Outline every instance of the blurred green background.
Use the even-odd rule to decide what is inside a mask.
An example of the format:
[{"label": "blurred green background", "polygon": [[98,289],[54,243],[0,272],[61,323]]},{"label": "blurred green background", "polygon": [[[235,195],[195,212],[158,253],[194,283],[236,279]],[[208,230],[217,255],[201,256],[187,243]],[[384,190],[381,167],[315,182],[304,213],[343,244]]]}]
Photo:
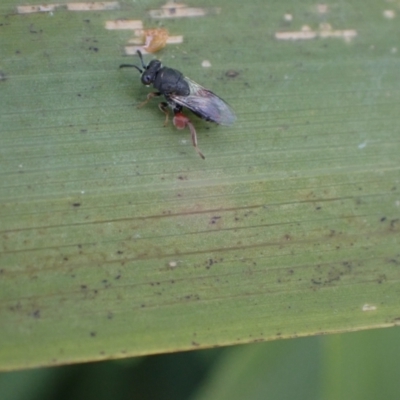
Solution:
[{"label": "blurred green background", "polygon": [[186,352],[60,367],[37,369],[0,374],[0,399],[5,400],[82,400],[100,400],[151,399],[164,400],[246,399],[250,400],[273,399],[321,400],[332,399],[350,400],[398,399],[400,392],[400,328],[382,329],[343,334],[284,340],[215,349]]}]

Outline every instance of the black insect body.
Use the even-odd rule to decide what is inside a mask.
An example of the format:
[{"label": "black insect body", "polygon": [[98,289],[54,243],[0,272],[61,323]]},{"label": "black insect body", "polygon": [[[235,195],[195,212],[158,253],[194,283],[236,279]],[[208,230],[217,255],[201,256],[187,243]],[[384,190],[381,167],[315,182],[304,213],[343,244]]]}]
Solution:
[{"label": "black insect body", "polygon": [[230,125],[234,123],[236,116],[228,104],[218,96],[186,77],[177,70],[163,66],[159,60],[153,60],[147,65],[144,64],[143,58],[141,53],[138,49],[138,54],[141,60],[142,68],[135,65],[127,64],[120,65],[120,68],[127,67],[132,67],[137,69],[141,74],[141,81],[144,85],[148,86],[152,84],[157,91],[148,94],[147,99],[139,106],[142,106],[154,97],[164,95],[166,102],[159,103],[159,108],[166,116],[165,125],[168,121],[168,106],[172,109],[174,114],[173,123],[177,129],[183,129],[187,126],[191,133],[192,141],[193,145],[200,156],[204,159],[204,157],[197,145],[197,136],[195,128],[189,119],[182,112],[183,107],[187,108],[200,118],[223,125]]}]

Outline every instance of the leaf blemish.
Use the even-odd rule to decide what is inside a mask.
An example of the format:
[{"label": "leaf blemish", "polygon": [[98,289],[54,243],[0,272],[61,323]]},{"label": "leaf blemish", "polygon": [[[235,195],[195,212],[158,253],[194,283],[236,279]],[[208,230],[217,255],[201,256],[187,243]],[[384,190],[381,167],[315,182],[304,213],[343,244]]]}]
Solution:
[{"label": "leaf blemish", "polygon": [[217,223],[220,218],[221,220],[221,216],[213,216],[211,219],[210,223],[212,224],[216,224]]},{"label": "leaf blemish", "polygon": [[362,311],[374,311],[378,308],[374,305],[368,304],[364,304],[362,308]]},{"label": "leaf blemish", "polygon": [[229,78],[236,78],[239,74],[239,72],[234,70],[228,70],[227,72],[226,70],[225,76]]}]

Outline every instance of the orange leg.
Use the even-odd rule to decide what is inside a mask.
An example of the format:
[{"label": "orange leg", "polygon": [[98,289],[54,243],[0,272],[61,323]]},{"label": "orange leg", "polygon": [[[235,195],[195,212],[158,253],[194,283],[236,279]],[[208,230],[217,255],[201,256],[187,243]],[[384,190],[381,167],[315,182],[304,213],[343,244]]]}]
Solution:
[{"label": "orange leg", "polygon": [[159,96],[162,94],[158,92],[152,92],[148,94],[146,100],[139,104],[137,107],[140,108],[147,104],[153,97]]},{"label": "orange leg", "polygon": [[188,127],[191,133],[192,143],[200,157],[205,160],[205,156],[202,153],[198,147],[197,142],[197,134],[193,124],[191,122],[187,117],[182,114],[182,113],[179,112],[174,114],[173,123],[176,128],[180,130],[185,129],[183,128]]},{"label": "orange leg", "polygon": [[169,117],[168,104],[164,102],[160,102],[162,103],[159,103],[159,108],[165,115],[164,127],[165,126],[167,126],[169,119]]}]

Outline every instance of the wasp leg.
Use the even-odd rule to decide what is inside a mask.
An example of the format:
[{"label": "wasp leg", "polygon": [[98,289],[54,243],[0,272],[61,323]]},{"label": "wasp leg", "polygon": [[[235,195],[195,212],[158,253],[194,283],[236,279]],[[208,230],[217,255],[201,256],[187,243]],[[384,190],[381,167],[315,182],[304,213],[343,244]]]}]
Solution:
[{"label": "wasp leg", "polygon": [[152,92],[148,94],[146,100],[139,104],[137,107],[140,108],[147,104],[153,97],[159,96],[162,94],[159,92]]},{"label": "wasp leg", "polygon": [[173,119],[173,123],[176,128],[180,130],[186,128],[184,127],[188,127],[191,133],[192,142],[195,149],[199,155],[202,159],[205,159],[205,157],[202,153],[198,147],[197,142],[197,134],[194,126],[186,116],[179,112],[176,112]]},{"label": "wasp leg", "polygon": [[166,102],[162,102],[158,104],[159,108],[165,115],[165,119],[164,126],[167,126],[169,118],[168,104]]},{"label": "wasp leg", "polygon": [[197,145],[197,134],[195,129],[192,123],[188,120],[187,125],[188,126],[191,133],[192,141],[194,147],[197,152],[202,159],[205,159],[205,157],[200,150]]}]

